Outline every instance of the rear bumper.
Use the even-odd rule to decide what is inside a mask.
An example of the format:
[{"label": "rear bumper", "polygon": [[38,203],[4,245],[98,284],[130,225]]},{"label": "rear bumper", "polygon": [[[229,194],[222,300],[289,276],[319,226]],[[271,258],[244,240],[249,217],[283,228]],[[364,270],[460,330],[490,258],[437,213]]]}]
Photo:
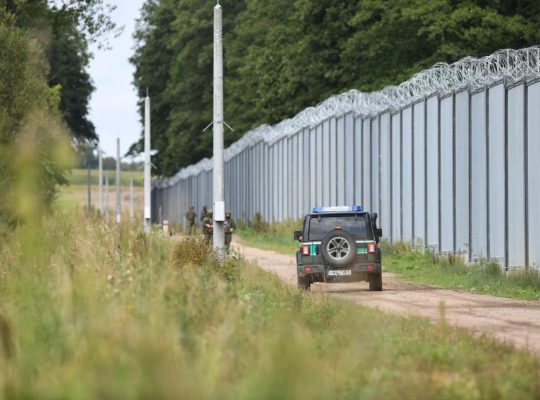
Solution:
[{"label": "rear bumper", "polygon": [[381,273],[382,269],[380,263],[363,263],[361,264],[354,264],[343,268],[338,268],[330,267],[322,265],[297,265],[297,271],[298,275],[302,277],[312,275],[323,275],[328,277],[328,270],[351,270],[353,275],[358,274],[374,274]]}]

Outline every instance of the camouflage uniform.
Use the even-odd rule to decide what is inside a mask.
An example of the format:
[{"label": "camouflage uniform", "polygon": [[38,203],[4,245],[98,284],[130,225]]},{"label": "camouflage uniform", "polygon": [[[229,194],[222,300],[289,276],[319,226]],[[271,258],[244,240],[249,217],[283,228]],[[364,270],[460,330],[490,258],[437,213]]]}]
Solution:
[{"label": "camouflage uniform", "polygon": [[206,204],[202,209],[200,218],[201,222],[208,216],[208,210]]},{"label": "camouflage uniform", "polygon": [[190,207],[190,209],[186,214],[187,226],[188,230],[188,234],[191,235],[193,234],[196,228],[195,220],[197,215],[196,214],[194,210],[194,207]]},{"label": "camouflage uniform", "polygon": [[202,220],[203,234],[204,232],[205,239],[208,244],[212,243],[213,235],[213,214],[210,210],[206,215],[206,217]]},{"label": "camouflage uniform", "polygon": [[226,219],[224,223],[225,239],[225,247],[228,251],[229,250],[232,239],[232,234],[235,229],[236,229],[236,225],[234,221],[231,217],[232,215],[230,211],[226,211]]}]

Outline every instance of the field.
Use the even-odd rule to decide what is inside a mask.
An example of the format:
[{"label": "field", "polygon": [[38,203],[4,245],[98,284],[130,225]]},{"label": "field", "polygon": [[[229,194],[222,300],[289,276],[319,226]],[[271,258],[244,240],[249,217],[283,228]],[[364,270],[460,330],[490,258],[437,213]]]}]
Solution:
[{"label": "field", "polygon": [[[540,275],[535,271],[529,271],[515,272],[505,275],[497,265],[489,263],[485,263],[470,266],[466,265],[456,257],[439,257],[426,252],[416,251],[404,244],[391,245],[387,243],[382,243],[384,272],[392,272],[409,281],[422,284],[431,284],[443,287],[467,290],[472,292],[525,300],[535,300],[540,299]],[[286,254],[294,254],[298,249],[298,243],[293,240],[293,231],[301,228],[301,222],[288,221],[280,224],[265,224],[252,226],[241,225],[238,233],[243,239],[247,245],[267,250],[271,250]]]},{"label": "field", "polygon": [[395,316],[334,299],[323,293],[306,294],[284,284],[277,278],[235,257],[230,258],[224,267],[218,267],[207,249],[195,238],[172,240],[157,233],[143,235],[139,226],[108,224],[74,212],[57,214],[33,226],[23,226],[5,236],[0,247],[0,398],[64,398],[68,399],[113,398],[167,399],[180,398],[213,399],[342,399],[495,398],[534,399],[540,394],[540,360],[510,347],[448,326],[444,321],[435,326],[422,319]]},{"label": "field", "polygon": [[[69,185],[60,187],[56,203],[56,208],[60,210],[72,210],[86,208],[88,203],[87,193],[88,189],[87,184],[87,170],[75,169],[68,175]],[[121,210],[124,215],[129,215],[130,199],[130,179],[133,179],[134,207],[134,213],[136,217],[142,218],[144,206],[143,181],[143,173],[138,171],[122,172],[121,179]],[[116,199],[114,179],[115,175],[114,171],[104,171],[104,174],[109,174],[109,197],[108,208],[112,216],[116,213]],[[98,170],[91,170],[91,203],[94,210],[98,208]],[[103,207],[107,210],[107,198],[105,188],[103,184]]]}]

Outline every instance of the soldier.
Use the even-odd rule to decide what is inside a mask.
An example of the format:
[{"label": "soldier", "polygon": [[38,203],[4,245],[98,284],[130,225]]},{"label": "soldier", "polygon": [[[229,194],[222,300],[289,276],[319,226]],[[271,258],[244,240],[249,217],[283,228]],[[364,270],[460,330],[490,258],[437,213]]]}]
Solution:
[{"label": "soldier", "polygon": [[226,219],[224,223],[225,239],[225,247],[227,251],[229,250],[232,239],[232,234],[236,228],[236,225],[233,219],[232,220],[232,215],[231,211],[227,211],[225,215]]},{"label": "soldier", "polygon": [[207,217],[208,213],[207,207],[205,204],[202,208],[200,219],[201,219],[201,222]]},{"label": "soldier", "polygon": [[212,243],[213,233],[213,211],[211,210],[207,210],[205,218],[202,221],[202,227],[206,242],[208,244]]},{"label": "soldier", "polygon": [[191,235],[193,234],[196,228],[195,219],[196,221],[196,216],[197,216],[194,210],[194,209],[193,205],[186,214],[185,219],[186,217],[187,222],[188,234]]}]

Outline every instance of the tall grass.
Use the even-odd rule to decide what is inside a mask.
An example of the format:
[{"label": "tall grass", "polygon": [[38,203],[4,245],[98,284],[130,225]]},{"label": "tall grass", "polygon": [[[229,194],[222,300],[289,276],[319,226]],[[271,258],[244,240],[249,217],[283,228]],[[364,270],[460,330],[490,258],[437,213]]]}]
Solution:
[{"label": "tall grass", "polygon": [[302,220],[290,220],[277,224],[270,224],[263,220],[260,215],[255,217],[251,223],[239,223],[237,232],[242,238],[246,245],[262,248],[263,249],[275,251],[287,254],[293,254],[298,248],[298,242],[293,240],[293,232],[302,229]]},{"label": "tall grass", "polygon": [[480,293],[519,299],[535,300],[540,298],[540,275],[538,271],[522,269],[505,273],[497,263],[486,261],[482,261],[467,265],[460,256],[452,255],[438,255],[428,251],[416,250],[403,243],[392,245],[383,242],[384,266],[386,271],[393,272],[405,278],[421,283],[438,285],[443,287],[464,289]]},{"label": "tall grass", "polygon": [[446,325],[433,326],[421,319],[397,317],[330,298],[322,293],[305,294],[235,257],[230,258],[224,268],[217,265],[208,249],[193,236],[179,242],[155,233],[148,235],[128,224],[110,225],[80,216],[55,215],[39,225],[19,227],[0,244],[0,398],[135,399],[238,399],[467,398],[535,398],[540,392],[540,359],[484,338],[476,338]]}]

